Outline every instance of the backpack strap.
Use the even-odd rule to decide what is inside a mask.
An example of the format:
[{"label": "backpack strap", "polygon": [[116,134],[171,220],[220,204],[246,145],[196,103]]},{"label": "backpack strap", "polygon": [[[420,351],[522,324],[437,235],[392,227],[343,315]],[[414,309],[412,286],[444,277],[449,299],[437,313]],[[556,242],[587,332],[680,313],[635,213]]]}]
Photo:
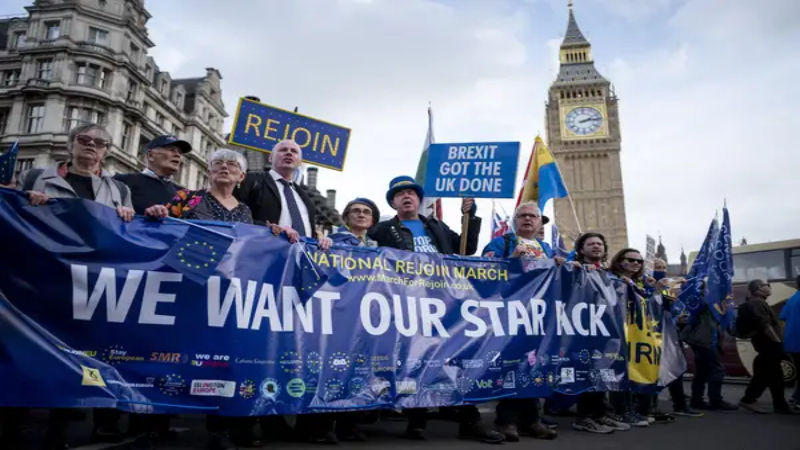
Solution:
[{"label": "backpack strap", "polygon": [[36,181],[43,172],[44,170],[40,168],[33,168],[28,171],[25,175],[21,188],[24,191],[28,191],[32,190]]},{"label": "backpack strap", "polygon": [[503,258],[508,258],[510,255],[509,251],[510,253],[511,237],[507,234],[502,235],[504,242],[504,249]]}]

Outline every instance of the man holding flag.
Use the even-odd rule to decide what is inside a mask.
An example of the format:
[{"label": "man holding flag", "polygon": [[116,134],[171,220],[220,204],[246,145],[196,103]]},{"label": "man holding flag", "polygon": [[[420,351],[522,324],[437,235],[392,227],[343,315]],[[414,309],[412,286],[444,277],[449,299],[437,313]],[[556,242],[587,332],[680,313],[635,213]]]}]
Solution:
[{"label": "man holding flag", "polygon": [[[692,382],[692,390],[690,406],[693,409],[730,411],[738,408],[722,398],[722,384],[724,377],[724,369],[721,362],[721,341],[723,331],[715,314],[717,308],[711,305],[716,303],[706,287],[709,271],[714,265],[717,243],[721,232],[716,217],[710,225],[705,239],[687,277],[687,281],[678,298],[689,313],[689,322],[680,333],[680,339],[691,346],[695,361],[695,372]],[[721,261],[715,267],[723,281],[724,277]],[[706,384],[708,385],[708,403],[704,399]],[[727,266],[732,271],[732,263]],[[728,240],[730,235],[727,230]]]}]

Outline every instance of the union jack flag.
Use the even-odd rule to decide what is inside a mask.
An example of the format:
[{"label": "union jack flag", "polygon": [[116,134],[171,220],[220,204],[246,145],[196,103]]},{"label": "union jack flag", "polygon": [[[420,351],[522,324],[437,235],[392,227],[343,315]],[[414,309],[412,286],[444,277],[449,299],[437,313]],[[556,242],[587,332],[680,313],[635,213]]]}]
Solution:
[{"label": "union jack flag", "polygon": [[492,218],[492,233],[491,237],[494,238],[502,236],[510,231],[509,218],[506,214],[505,218],[496,211],[495,205],[493,205]]}]

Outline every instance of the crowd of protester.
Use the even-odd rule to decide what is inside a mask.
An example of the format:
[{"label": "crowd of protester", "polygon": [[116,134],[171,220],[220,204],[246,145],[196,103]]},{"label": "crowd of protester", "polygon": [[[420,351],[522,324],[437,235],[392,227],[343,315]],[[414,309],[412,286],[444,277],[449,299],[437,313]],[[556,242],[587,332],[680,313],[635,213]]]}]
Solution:
[{"label": "crowd of protester", "polygon": [[[459,252],[461,236],[441,221],[418,214],[424,191],[411,176],[392,179],[385,199],[397,215],[381,223],[377,202],[361,197],[348,202],[342,213],[343,225],[327,236],[317,234],[315,205],[309,194],[291,179],[302,160],[302,149],[293,141],[278,142],[270,155],[271,169],[248,173],[246,159],[238,152],[224,149],[215,151],[208,160],[209,186],[199,190],[185,190],[173,180],[186,154],[193,150],[190,144],[171,135],[154,138],[144,150],[146,167],[141,173],[109,175],[101,164],[111,145],[109,133],[100,125],[90,124],[74,128],[68,135],[69,160],[54,167],[21,172],[14,187],[26,192],[32,205],[41,205],[54,198],[82,198],[114,208],[121,219],[130,222],[136,214],[160,220],[166,217],[247,223],[270,227],[275,235],[284,234],[293,243],[303,238],[315,239],[324,252],[334,245],[386,247],[413,252],[452,254]],[[571,425],[575,430],[603,434],[647,427],[654,423],[672,424],[675,416],[702,417],[705,411],[729,411],[738,407],[722,399],[723,368],[721,362],[722,329],[707,309],[689,319],[679,318],[680,339],[693,350],[695,369],[688,401],[682,376],[667,386],[672,402],[672,413],[662,413],[656,396],[629,392],[586,392],[575,396],[578,419]],[[653,273],[645,273],[643,256],[634,248],[619,249],[612,258],[603,234],[588,232],[579,236],[569,257],[558,256],[542,238],[547,221],[534,201],[520,204],[514,212],[512,231],[489,242],[479,255],[490,258],[552,259],[556,265],[572,264],[574,270],[603,271],[631,285],[640,295],[636,298],[647,299],[655,292],[661,294],[661,307],[669,308],[672,301],[664,261],[656,260]],[[300,439],[321,444],[366,440],[359,426],[365,414],[359,412],[298,415],[292,428],[283,416],[235,417],[208,415],[209,448],[217,450],[258,447],[266,436]],[[769,387],[776,412],[790,413],[800,405],[800,385],[794,393],[791,406],[784,398],[779,356],[784,352],[782,323],[765,301],[771,293],[769,283],[754,279],[749,286],[750,297],[743,308],[756,352],[755,373],[740,406],[759,412],[754,402]],[[555,440],[557,424],[544,416],[570,401],[557,395],[548,399],[502,399],[496,405],[494,424],[483,423],[477,406],[440,407],[442,414],[458,422],[458,437],[488,443],[515,442],[524,437]],[[132,448],[151,449],[176,438],[168,415],[131,413],[127,435],[136,437]],[[70,409],[50,409],[45,444],[47,449],[67,449],[66,428],[81,415]],[[121,442],[125,437],[119,426],[121,414],[113,409],[95,409],[93,415],[95,441]],[[796,295],[788,302],[780,319],[787,325],[786,351],[800,355],[800,296]],[[15,448],[25,410],[5,408],[1,448]],[[476,254],[481,223],[473,198],[462,200],[461,212],[469,216],[466,255]],[[401,412],[407,418],[406,439],[425,440],[429,410],[408,409]],[[736,324],[745,329],[744,318]]]}]

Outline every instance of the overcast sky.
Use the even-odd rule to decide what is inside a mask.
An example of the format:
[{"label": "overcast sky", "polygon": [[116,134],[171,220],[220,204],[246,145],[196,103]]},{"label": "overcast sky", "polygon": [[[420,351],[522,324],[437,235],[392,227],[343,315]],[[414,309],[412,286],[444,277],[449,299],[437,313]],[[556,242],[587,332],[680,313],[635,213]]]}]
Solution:
[{"label": "overcast sky", "polygon": [[[428,101],[433,105],[436,138],[438,142],[522,141],[520,180],[536,133],[544,132],[544,101],[557,71],[557,51],[567,25],[567,0],[296,0],[288,1],[148,0],[144,3],[154,17],[148,23],[156,63],[175,78],[201,76],[207,66],[222,72],[225,106],[231,115],[239,96],[256,95],[272,106],[298,109],[309,115],[354,129],[344,173],[321,169],[319,187],[338,189],[338,208],[356,196],[373,197],[387,215],[384,197],[389,180],[396,175],[415,173],[426,132]],[[644,249],[646,234],[661,235],[673,263],[683,246],[688,251],[698,248],[711,219],[727,197],[735,242],[745,236],[750,243],[798,238],[800,177],[797,145],[800,65],[800,1],[788,0],[575,0],[575,13],[582,31],[591,40],[597,69],[615,85],[620,101],[622,128],[622,164],[630,245]],[[447,199],[444,221],[459,227],[458,199]],[[4,0],[0,15],[21,13],[30,1]],[[488,241],[491,201],[479,201],[479,214],[485,219],[482,242]],[[510,213],[514,201],[501,202]]]}]

